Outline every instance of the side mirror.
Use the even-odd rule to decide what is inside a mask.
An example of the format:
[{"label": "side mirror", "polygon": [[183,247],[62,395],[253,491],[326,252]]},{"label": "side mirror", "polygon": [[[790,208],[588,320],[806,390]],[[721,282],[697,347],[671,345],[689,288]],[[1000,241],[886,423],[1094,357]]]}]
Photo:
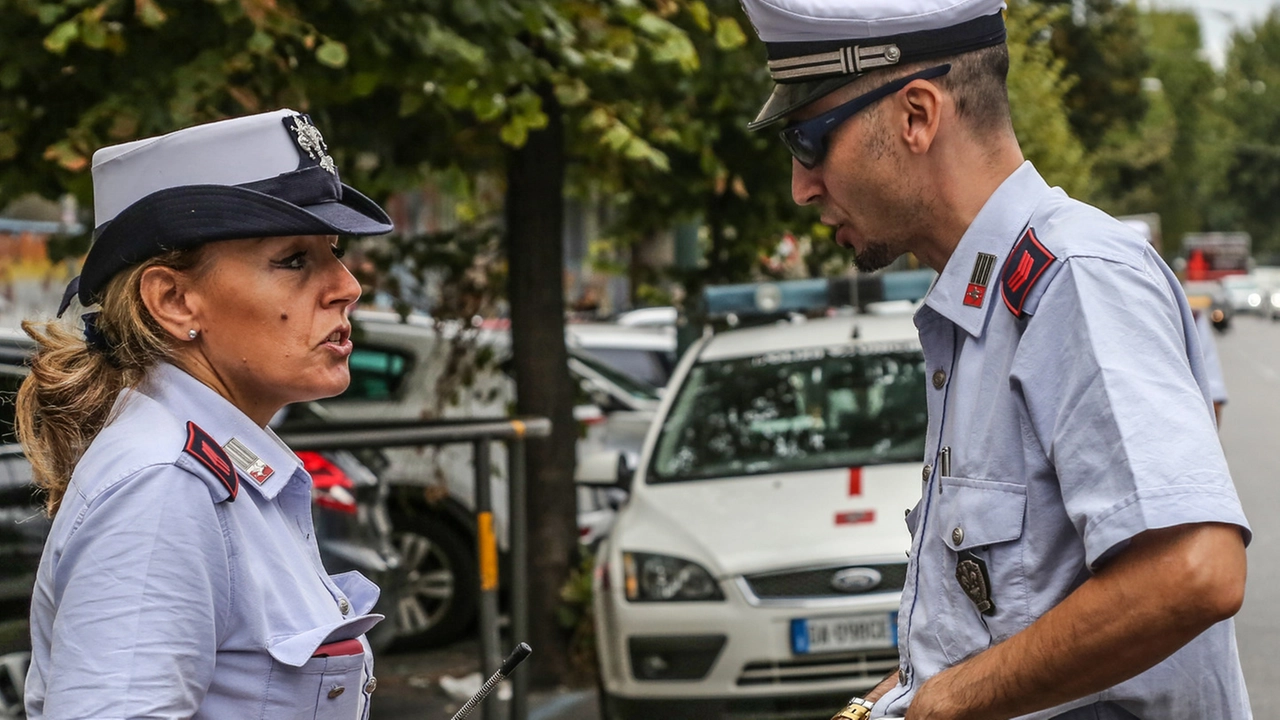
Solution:
[{"label": "side mirror", "polygon": [[578,461],[575,474],[575,484],[595,487],[611,487],[629,491],[634,475],[633,463],[624,452],[616,451],[605,451],[586,455]]}]

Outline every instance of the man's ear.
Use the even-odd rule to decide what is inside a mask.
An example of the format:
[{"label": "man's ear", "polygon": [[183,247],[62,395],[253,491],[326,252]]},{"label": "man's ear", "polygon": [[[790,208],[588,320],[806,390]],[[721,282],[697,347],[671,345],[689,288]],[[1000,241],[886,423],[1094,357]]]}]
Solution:
[{"label": "man's ear", "polygon": [[176,339],[184,341],[188,339],[188,332],[197,325],[196,318],[198,307],[198,300],[192,291],[189,276],[171,267],[153,266],[143,271],[140,281],[140,293],[142,301],[151,315],[164,330]]},{"label": "man's ear", "polygon": [[945,102],[941,90],[933,83],[923,80],[918,80],[908,85],[898,96],[900,109],[904,112],[904,123],[902,127],[902,137],[908,148],[913,154],[926,154],[931,147],[937,135]]}]

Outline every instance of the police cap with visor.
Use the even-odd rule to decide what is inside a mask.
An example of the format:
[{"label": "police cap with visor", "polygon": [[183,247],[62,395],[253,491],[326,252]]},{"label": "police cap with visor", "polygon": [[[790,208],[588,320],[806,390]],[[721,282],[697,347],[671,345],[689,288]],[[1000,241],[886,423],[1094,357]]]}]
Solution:
[{"label": "police cap with visor", "polygon": [[1002,13],[1004,0],[741,0],[744,9],[766,47],[769,71],[776,86],[750,127],[754,130],[773,125],[792,113],[866,74],[910,63],[953,56],[1004,43],[1007,38]]},{"label": "police cap with visor", "polygon": [[165,135],[100,149],[93,155],[94,219],[93,243],[79,275],[68,287],[58,313],[62,314],[76,295],[84,307],[98,302],[110,279],[122,270],[168,251],[192,248],[211,241],[301,235],[381,235],[394,229],[386,213],[374,202],[342,182],[322,135],[307,115],[286,109],[194,126]]}]

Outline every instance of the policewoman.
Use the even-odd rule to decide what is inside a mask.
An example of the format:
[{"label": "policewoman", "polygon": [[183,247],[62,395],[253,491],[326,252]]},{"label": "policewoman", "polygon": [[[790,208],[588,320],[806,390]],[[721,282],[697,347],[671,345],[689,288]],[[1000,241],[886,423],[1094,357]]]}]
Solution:
[{"label": "policewoman", "polygon": [[1215,430],[1204,361],[1191,311],[1175,277],[1141,234],[1050,186],[1023,156],[1013,131],[1006,87],[1009,59],[1001,0],[744,0],[745,8],[764,43],[776,87],[753,126],[781,125],[781,139],[791,151],[794,201],[815,206],[863,271],[879,270],[907,251],[940,273],[915,317],[926,360],[929,427],[922,467],[921,501],[906,517],[913,538],[899,619],[900,667],[839,717],[1124,719],[1249,718],[1250,712],[1231,619],[1243,601],[1248,530]]},{"label": "policewoman", "polygon": [[187,128],[168,135],[101,149],[93,156],[95,239],[79,277],[68,289],[62,310],[74,299],[97,310],[84,315],[83,336],[54,323],[24,326],[40,345],[18,397],[18,431],[54,519],[39,568],[32,601],[32,661],[24,695],[29,718],[364,718],[376,683],[365,633],[383,617],[370,612],[380,591],[357,572],[329,577],[320,563],[310,512],[311,480],[294,454],[265,426],[284,404],[338,395],[349,383],[350,326],[346,314],[361,290],[340,260],[337,235],[377,235],[393,229],[379,206],[341,182],[322,136],[308,116],[282,110]]}]

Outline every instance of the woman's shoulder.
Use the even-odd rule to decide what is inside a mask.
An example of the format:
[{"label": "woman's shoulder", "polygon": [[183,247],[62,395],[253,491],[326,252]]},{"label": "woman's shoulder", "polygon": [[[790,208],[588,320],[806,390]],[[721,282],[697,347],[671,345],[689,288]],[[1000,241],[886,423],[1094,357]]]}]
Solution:
[{"label": "woman's shoulder", "polygon": [[96,498],[140,476],[173,476],[173,482],[205,488],[211,502],[216,503],[235,498],[235,471],[224,452],[195,423],[175,417],[168,409],[145,394],[134,391],[123,394],[112,412],[114,416],[95,438],[77,464],[68,491],[87,504],[92,504]]}]

